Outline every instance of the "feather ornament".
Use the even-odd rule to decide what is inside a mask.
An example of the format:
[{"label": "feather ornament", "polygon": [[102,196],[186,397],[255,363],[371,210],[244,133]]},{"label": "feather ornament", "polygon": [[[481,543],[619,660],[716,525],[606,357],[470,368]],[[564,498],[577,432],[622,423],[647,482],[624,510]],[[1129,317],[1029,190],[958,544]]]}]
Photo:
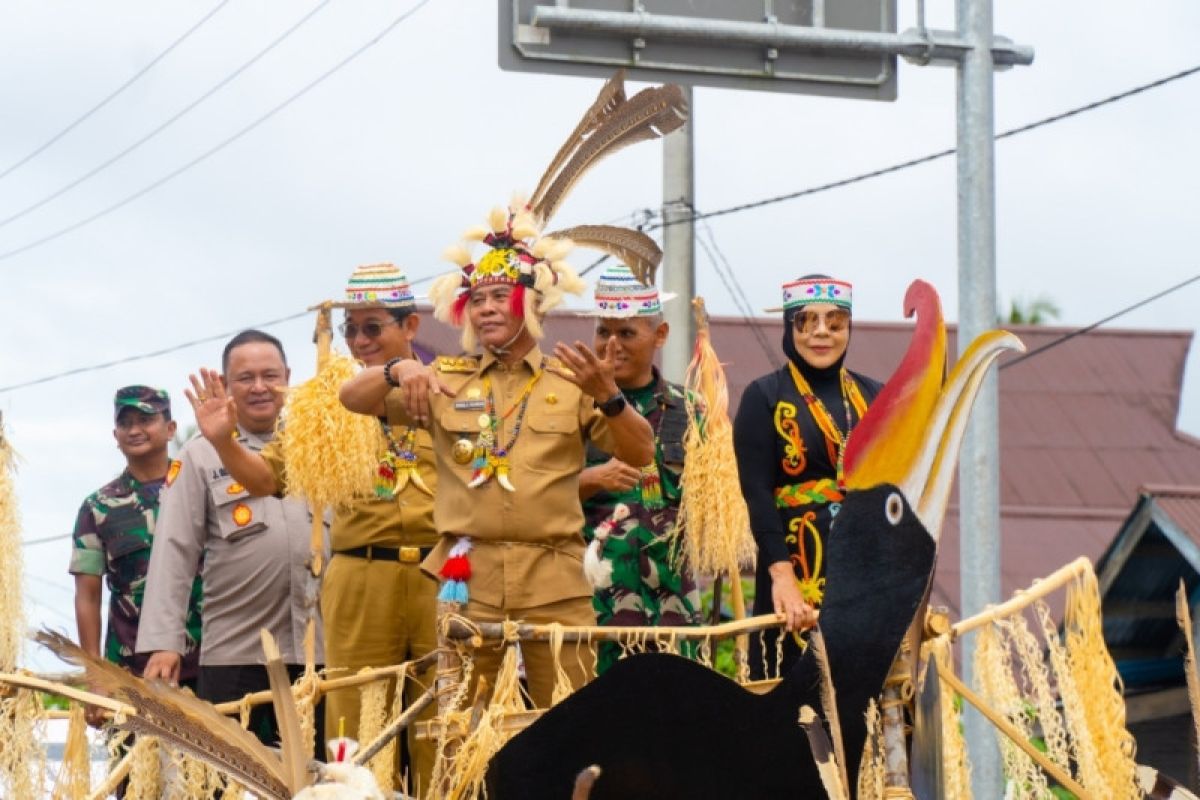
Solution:
[{"label": "feather ornament", "polygon": [[577,182],[600,160],[632,144],[661,137],[681,127],[687,120],[687,107],[680,86],[669,84],[643,90],[605,115],[602,122],[587,138],[582,140],[544,191],[535,193],[531,201],[532,214],[542,225],[551,218]]},{"label": "feather ornament", "polygon": [[645,286],[654,286],[656,279],[656,273],[663,257],[662,250],[652,238],[640,231],[608,225],[582,225],[546,234],[545,239],[568,239],[576,246],[585,247],[603,252],[613,257],[630,268],[636,278]]},{"label": "feather ornament", "polygon": [[846,770],[846,757],[842,732],[837,708],[835,688],[823,635],[819,628],[813,628],[809,638],[809,644],[812,648],[821,678],[821,702],[829,728],[835,762],[842,786],[850,786]]},{"label": "feather ornament", "polygon": [[462,268],[472,263],[472,257],[470,251],[464,246],[460,244],[448,246],[443,252],[443,259],[451,262]]},{"label": "feather ornament", "polygon": [[492,233],[497,234],[503,234],[507,232],[510,218],[510,214],[508,209],[497,205],[490,210],[488,218],[488,223]]},{"label": "feather ornament", "polygon": [[619,502],[614,508],[608,519],[596,527],[592,540],[586,549],[583,564],[585,574],[590,584],[596,589],[604,589],[611,586],[613,566],[612,562],[604,559],[601,554],[605,543],[618,523],[629,517],[630,511],[627,505]]},{"label": "feather ornament", "polygon": [[477,242],[481,242],[492,232],[486,227],[481,225],[477,225],[469,228],[463,233],[462,238],[468,241]]},{"label": "feather ornament", "polygon": [[118,727],[142,735],[149,735],[219,769],[262,797],[285,800],[291,796],[280,760],[254,736],[231,719],[220,714],[208,703],[158,681],[142,681],[114,664],[92,656],[61,634],[44,630],[35,634],[35,639],[61,659],[86,670],[89,682],[110,696],[135,708],[137,715],[115,721]]},{"label": "feather ornament", "polygon": [[529,199],[528,205],[532,206],[535,200],[540,197],[552,179],[558,175],[567,159],[576,151],[585,139],[599,127],[610,114],[626,102],[624,83],[624,70],[618,70],[603,86],[593,103],[580,119],[575,128],[560,147],[544,172],[533,194]]}]

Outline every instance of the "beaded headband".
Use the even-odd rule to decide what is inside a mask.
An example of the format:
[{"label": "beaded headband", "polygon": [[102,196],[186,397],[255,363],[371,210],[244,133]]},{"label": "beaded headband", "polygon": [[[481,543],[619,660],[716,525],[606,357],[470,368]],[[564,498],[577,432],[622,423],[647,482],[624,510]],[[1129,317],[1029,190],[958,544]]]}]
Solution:
[{"label": "beaded headband", "polygon": [[852,311],[852,286],[849,282],[829,277],[819,277],[817,278],[803,278],[785,283],[782,287],[783,303],[781,307],[765,309],[769,312],[787,311],[816,303],[825,303],[835,305],[848,311]]}]

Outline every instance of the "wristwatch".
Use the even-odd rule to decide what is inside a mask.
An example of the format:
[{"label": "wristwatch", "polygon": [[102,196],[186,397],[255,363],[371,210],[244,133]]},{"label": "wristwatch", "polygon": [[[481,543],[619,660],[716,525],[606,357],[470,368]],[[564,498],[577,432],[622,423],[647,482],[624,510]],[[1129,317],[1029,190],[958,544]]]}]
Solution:
[{"label": "wristwatch", "polygon": [[624,394],[619,391],[614,396],[604,402],[594,401],[595,407],[600,410],[605,417],[614,417],[620,414],[628,404]]},{"label": "wristwatch", "polygon": [[384,366],[384,376],[386,384],[393,388],[400,388],[399,382],[394,379],[392,373],[392,368],[405,359],[401,357],[395,357],[386,362]]}]

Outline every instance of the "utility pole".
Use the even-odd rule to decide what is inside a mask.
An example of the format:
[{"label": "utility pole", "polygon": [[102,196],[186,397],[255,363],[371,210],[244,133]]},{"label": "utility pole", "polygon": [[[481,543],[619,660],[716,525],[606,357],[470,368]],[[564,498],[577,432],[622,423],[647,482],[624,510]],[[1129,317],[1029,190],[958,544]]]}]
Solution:
[{"label": "utility pole", "polygon": [[[957,64],[957,140],[959,355],[979,335],[996,325],[995,196],[993,85],[994,81],[992,0],[956,0],[957,35],[970,46]],[[961,616],[969,617],[1000,600],[1000,553],[998,391],[998,370],[989,370],[981,387],[963,440],[959,470]],[[995,729],[972,707],[964,712],[965,734],[972,764],[972,791],[974,797],[999,797],[1004,791]],[[962,669],[965,684],[973,685],[975,633],[963,640]]]},{"label": "utility pole", "polygon": [[682,384],[691,355],[695,336],[695,325],[690,302],[695,293],[694,225],[694,136],[695,115],[692,86],[682,86],[690,118],[683,126],[663,139],[663,241],[664,259],[661,267],[663,291],[674,293],[677,299],[663,306],[664,318],[669,324],[671,332],[663,348],[662,367],[664,378]]}]

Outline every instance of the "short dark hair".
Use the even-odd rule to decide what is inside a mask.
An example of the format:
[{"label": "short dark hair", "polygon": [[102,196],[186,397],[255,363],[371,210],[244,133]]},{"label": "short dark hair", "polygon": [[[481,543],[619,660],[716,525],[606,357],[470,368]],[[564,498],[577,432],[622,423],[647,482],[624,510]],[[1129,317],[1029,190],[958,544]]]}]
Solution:
[{"label": "short dark hair", "polygon": [[275,337],[262,331],[254,329],[247,329],[237,334],[225,345],[222,355],[222,373],[227,372],[230,358],[232,351],[242,345],[253,343],[265,343],[274,346],[278,351],[286,368],[287,365],[286,355],[280,341]]}]

